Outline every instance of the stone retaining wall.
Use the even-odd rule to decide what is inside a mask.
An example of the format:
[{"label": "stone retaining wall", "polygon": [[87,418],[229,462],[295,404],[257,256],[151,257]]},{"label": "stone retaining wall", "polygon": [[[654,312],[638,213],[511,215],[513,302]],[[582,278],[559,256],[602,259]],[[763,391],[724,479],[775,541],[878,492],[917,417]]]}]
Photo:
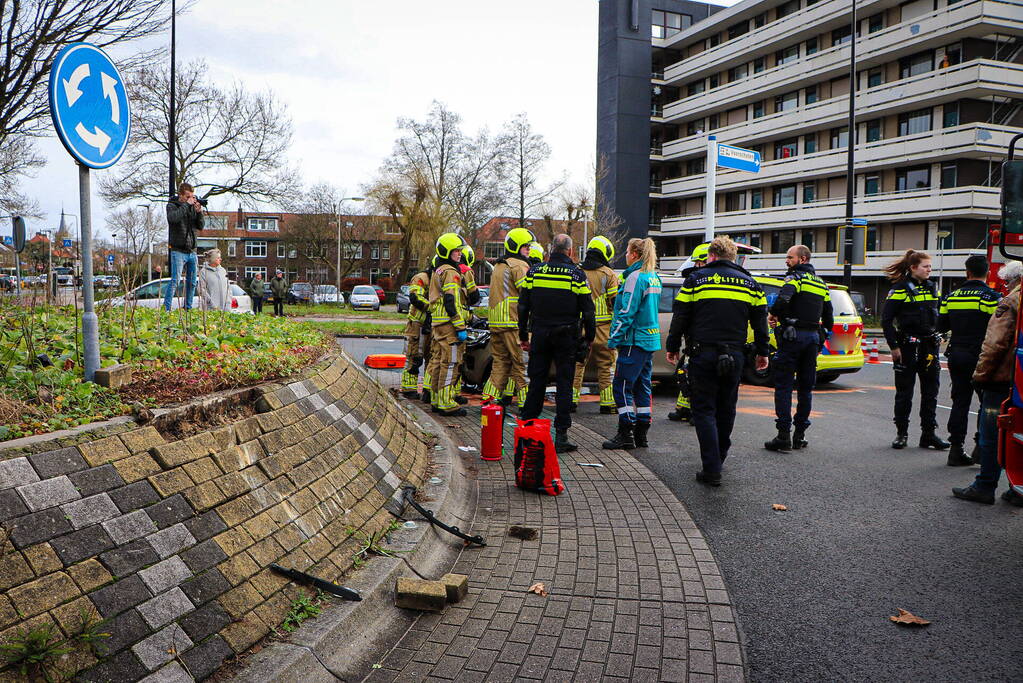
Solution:
[{"label": "stone retaining wall", "polygon": [[[67,635],[74,633],[84,610],[108,620],[101,630],[111,633],[93,654],[80,648],[64,662],[84,680],[134,681],[156,672],[204,678],[234,654],[245,651],[283,621],[298,588],[266,568],[274,562],[334,581],[351,568],[362,536],[386,528],[393,518],[387,510],[405,482],[422,486],[428,463],[426,439],[417,425],[382,388],[343,358],[335,358],[305,373],[305,380],[260,387],[253,416],[176,441],[167,441],[154,426],[124,425],[104,433],[38,443],[27,448],[0,450],[0,542],[0,642],[8,642],[16,632],[49,623]],[[219,401],[240,401],[243,393]]]}]

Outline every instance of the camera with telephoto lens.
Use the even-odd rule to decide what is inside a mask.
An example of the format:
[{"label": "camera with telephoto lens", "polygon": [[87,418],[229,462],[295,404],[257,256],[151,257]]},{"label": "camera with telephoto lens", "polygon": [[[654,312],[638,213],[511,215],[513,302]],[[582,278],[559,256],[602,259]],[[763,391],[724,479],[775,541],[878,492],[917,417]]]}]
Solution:
[{"label": "camera with telephoto lens", "polygon": [[208,208],[208,199],[204,197],[200,197],[196,196],[196,198],[200,205],[204,208]]}]

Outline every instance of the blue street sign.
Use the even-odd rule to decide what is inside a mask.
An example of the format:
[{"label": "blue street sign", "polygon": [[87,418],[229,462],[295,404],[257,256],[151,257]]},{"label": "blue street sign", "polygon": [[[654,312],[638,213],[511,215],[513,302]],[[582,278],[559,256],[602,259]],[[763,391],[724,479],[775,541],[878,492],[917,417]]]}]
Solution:
[{"label": "blue street sign", "polygon": [[115,256],[112,254],[107,255],[107,260],[108,264],[113,265],[115,260]]},{"label": "blue street sign", "polygon": [[868,220],[866,219],[858,219],[854,218],[853,220],[852,218],[852,225],[855,226],[864,226],[868,225]]},{"label": "blue street sign", "polygon": [[718,153],[717,166],[755,173],[759,172],[761,164],[761,156],[757,151],[722,144],[718,144]]},{"label": "blue street sign", "polygon": [[75,43],[63,48],[54,61],[49,80],[49,100],[52,120],[59,137],[70,154],[83,165],[97,169],[108,168],[118,161],[125,149],[130,134],[130,114],[128,100],[123,80],[114,64],[102,50],[86,43]]},{"label": "blue street sign", "polygon": [[72,246],[72,240],[70,239],[63,239],[62,244],[63,248],[71,248]]}]

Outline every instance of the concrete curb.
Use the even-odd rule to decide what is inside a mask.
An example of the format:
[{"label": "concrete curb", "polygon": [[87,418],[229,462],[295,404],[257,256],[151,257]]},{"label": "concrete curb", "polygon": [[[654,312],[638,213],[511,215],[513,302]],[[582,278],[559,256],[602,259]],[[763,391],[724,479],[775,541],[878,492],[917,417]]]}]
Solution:
[{"label": "concrete curb", "polygon": [[[234,680],[249,683],[279,682],[309,683],[364,679],[418,617],[419,612],[397,608],[394,604],[396,579],[401,576],[421,576],[436,579],[449,571],[465,546],[461,540],[429,525],[411,506],[402,518],[418,522],[415,529],[401,528],[391,533],[389,541],[384,547],[398,557],[375,557],[345,582],[346,586],[357,589],[364,598],[359,602],[340,601],[320,616],[307,622],[285,642],[274,643],[250,658],[243,670],[234,676]],[[400,401],[404,408],[415,415],[424,426],[430,426],[444,448],[432,454],[441,483],[425,485],[421,491],[429,500],[424,506],[433,511],[444,523],[471,530],[477,499],[476,483],[465,467],[454,443],[442,427],[423,411],[406,401]]]}]

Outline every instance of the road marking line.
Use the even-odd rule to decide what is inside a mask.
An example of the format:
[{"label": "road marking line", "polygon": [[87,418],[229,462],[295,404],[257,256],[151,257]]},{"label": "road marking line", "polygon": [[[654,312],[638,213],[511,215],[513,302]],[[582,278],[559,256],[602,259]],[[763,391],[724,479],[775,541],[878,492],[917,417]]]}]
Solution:
[{"label": "road marking line", "polygon": [[[951,410],[952,408],[948,406],[940,405],[940,404],[936,407],[947,410]],[[969,411],[970,416],[971,415],[976,415],[979,414],[975,411]]]}]

